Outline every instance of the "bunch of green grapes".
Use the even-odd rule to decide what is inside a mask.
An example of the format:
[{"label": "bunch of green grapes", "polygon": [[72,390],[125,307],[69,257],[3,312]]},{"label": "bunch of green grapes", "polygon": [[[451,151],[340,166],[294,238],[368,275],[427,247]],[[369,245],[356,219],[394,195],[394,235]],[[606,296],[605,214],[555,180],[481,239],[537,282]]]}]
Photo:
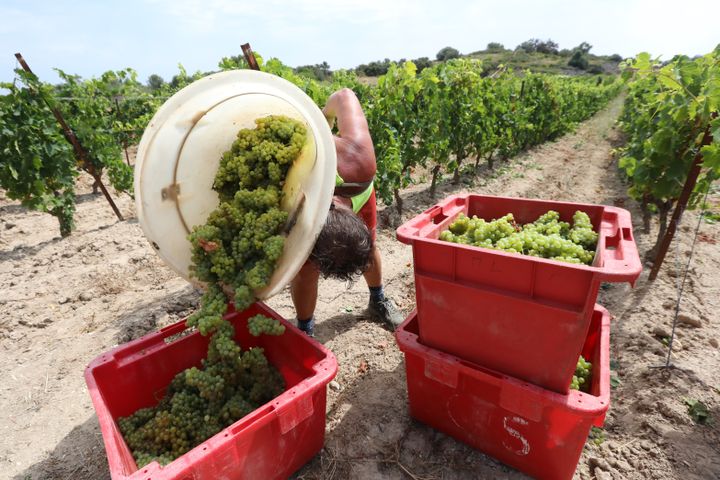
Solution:
[{"label": "bunch of green grapes", "polygon": [[591,264],[594,256],[598,235],[593,229],[588,215],[580,211],[575,212],[572,225],[566,222],[561,221],[559,213],[551,210],[542,215],[533,222],[521,226],[516,223],[511,213],[489,222],[476,216],[470,218],[461,213],[450,225],[448,229],[440,233],[439,240],[529,255],[577,264]]},{"label": "bunch of green grapes", "polygon": [[285,386],[283,377],[267,360],[262,349],[253,348],[242,352],[233,357],[221,357],[214,360],[203,360],[201,367],[193,367],[176,375],[168,387],[166,395],[156,407],[140,409],[130,416],[119,419],[118,424],[125,440],[132,452],[139,468],[154,460],[164,465],[175,459],[269,401],[284,391]]},{"label": "bunch of green grapes", "polygon": [[569,238],[575,243],[589,250],[595,250],[598,238],[598,233],[594,231],[588,215],[581,211],[577,211],[573,216],[573,226],[569,234]]},{"label": "bunch of green grapes", "polygon": [[588,393],[590,385],[590,379],[592,371],[592,364],[585,360],[583,356],[580,356],[577,364],[575,373],[572,378],[570,389],[575,390],[580,390]]},{"label": "bunch of green grapes", "polygon": [[307,138],[307,130],[302,122],[283,116],[270,116],[256,120],[256,129],[241,129],[230,149],[223,154],[212,187],[218,193],[220,204],[209,216],[205,224],[194,228],[189,236],[192,247],[191,274],[204,283],[230,286],[235,292],[235,305],[237,310],[244,310],[254,301],[253,292],[268,285],[276,265],[283,252],[285,238],[283,231],[289,215],[280,208],[283,183],[289,169],[302,150]]},{"label": "bunch of green grapes", "polygon": [[257,337],[262,334],[273,335],[282,335],[285,331],[285,326],[281,324],[278,320],[270,318],[260,314],[248,318],[248,327],[250,334]]},{"label": "bunch of green grapes", "polygon": [[[142,409],[117,421],[139,468],[154,460],[167,464],[283,392],[286,384],[280,372],[268,362],[262,348],[253,348],[243,351],[235,338],[235,328],[224,317],[228,307],[224,286],[233,288],[236,311],[246,310],[254,300],[253,292],[267,286],[283,250],[285,238],[283,232],[288,216],[280,207],[283,183],[289,169],[305,144],[307,133],[302,123],[284,116],[272,116],[256,120],[256,128],[241,130],[229,151],[223,154],[213,185],[219,196],[220,204],[209,216],[206,224],[195,227],[188,237],[192,246],[192,275],[208,285],[201,299],[199,310],[187,318],[186,324],[209,338],[207,355],[200,365],[178,373],[171,382],[163,399],[155,407]],[[248,320],[248,329],[255,336],[262,334],[281,335],[286,328],[277,321],[257,315]]]}]

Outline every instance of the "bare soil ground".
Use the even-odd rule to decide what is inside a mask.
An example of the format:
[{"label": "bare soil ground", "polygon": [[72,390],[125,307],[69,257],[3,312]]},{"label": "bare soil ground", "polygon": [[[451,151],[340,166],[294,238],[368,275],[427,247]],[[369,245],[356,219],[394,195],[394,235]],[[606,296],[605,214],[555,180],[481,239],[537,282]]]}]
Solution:
[{"label": "bare soil ground", "polygon": [[[68,239],[58,239],[58,225],[50,215],[27,211],[0,194],[0,359],[5,370],[0,387],[0,478],[97,480],[109,478],[102,438],[83,378],[84,366],[101,352],[185,317],[195,308],[200,294],[166,267],[148,244],[134,216],[134,205],[128,196],[116,197],[127,221],[118,222],[102,197],[90,195],[90,182],[81,183],[76,232]],[[668,371],[652,368],[664,362],[667,349],[662,340],[670,331],[677,298],[678,264],[687,262],[698,215],[688,212],[657,282],[647,282],[647,269],[634,289],[617,283],[604,286],[599,300],[614,316],[611,334],[612,375],[617,381],[604,431],[586,446],[576,472],[576,479],[720,479],[720,285],[720,225],[702,222],[680,308],[685,320],[679,326],[672,362],[678,367]],[[362,280],[352,285],[322,280],[317,313],[317,338],[336,354],[340,367],[334,386],[328,390],[326,447],[295,476],[306,479],[462,479],[473,478],[518,479],[527,477],[409,417],[403,358],[390,331],[366,318],[367,289]],[[415,306],[411,250],[395,240],[393,226],[417,214],[443,197],[460,191],[619,205],[632,211],[641,256],[652,246],[657,232],[642,233],[637,205],[627,197],[611,152],[618,139],[613,126],[622,105],[619,99],[572,133],[499,165],[494,172],[482,171],[476,180],[466,176],[459,187],[442,183],[436,199],[429,198],[426,183],[404,192],[407,210],[400,219],[390,208],[381,214],[387,227],[380,230],[378,240],[383,252],[386,289],[406,314]],[[713,417],[708,425],[698,425],[690,418],[684,399],[702,400]],[[288,319],[295,316],[287,290],[267,302]]]}]

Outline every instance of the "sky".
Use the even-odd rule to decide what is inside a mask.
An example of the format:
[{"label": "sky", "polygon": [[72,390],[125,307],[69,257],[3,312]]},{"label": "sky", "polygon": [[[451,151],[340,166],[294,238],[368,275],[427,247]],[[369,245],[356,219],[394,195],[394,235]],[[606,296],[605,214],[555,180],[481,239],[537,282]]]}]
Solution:
[{"label": "sky", "polygon": [[585,41],[593,45],[592,53],[632,56],[644,50],[667,60],[677,53],[692,55],[708,53],[720,42],[720,0],[685,0],[681,2],[661,0],[495,0],[491,1],[419,0],[125,0],[88,1],[0,0],[0,81],[12,81],[17,64],[13,53],[20,52],[42,81],[58,82],[54,67],[89,79],[108,70],[134,68],[143,82],[153,73],[170,81],[181,63],[189,72],[215,70],[221,57],[241,54],[240,45],[247,42],[265,58],[276,57],[291,66],[328,62],[332,69],[351,68],[371,60],[432,57],[443,47],[452,46],[464,54],[483,49],[490,42],[499,42],[509,49],[530,38],[552,39],[563,48],[571,48]]}]

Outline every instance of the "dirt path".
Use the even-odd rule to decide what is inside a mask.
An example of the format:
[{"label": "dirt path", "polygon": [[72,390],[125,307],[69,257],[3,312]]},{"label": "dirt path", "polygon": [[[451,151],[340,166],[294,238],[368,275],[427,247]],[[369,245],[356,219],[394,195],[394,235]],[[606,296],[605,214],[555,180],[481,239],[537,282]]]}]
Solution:
[{"label": "dirt path", "polygon": [[[102,440],[82,375],[86,363],[105,350],[183,317],[197,304],[197,293],[165,267],[147,244],[135,219],[117,223],[102,198],[88,196],[86,185],[77,217],[78,232],[66,240],[56,239],[57,222],[48,215],[27,212],[8,201],[0,198],[0,305],[0,358],[8,368],[0,392],[4,415],[0,419],[0,478],[27,479],[109,479]],[[667,373],[647,367],[662,363],[666,349],[660,339],[669,332],[675,297],[675,250],[654,285],[645,281],[646,272],[634,290],[616,283],[603,289],[600,301],[614,316],[611,340],[614,375],[620,383],[612,392],[612,403],[602,442],[588,443],[575,478],[656,479],[703,479],[720,477],[720,432],[717,421],[705,427],[692,423],[682,399],[702,399],[716,419],[720,418],[720,364],[718,312],[720,252],[716,243],[720,226],[701,223],[704,241],[697,244],[681,310],[698,326],[682,325],[678,330],[682,349],[673,358],[682,369]],[[407,409],[404,363],[390,332],[363,317],[368,293],[362,281],[349,286],[335,281],[322,281],[317,314],[317,337],[335,353],[341,366],[333,388],[328,390],[327,443],[321,454],[298,473],[299,478],[345,479],[468,478],[514,479],[527,477],[456,441],[410,419]],[[626,195],[610,153],[616,139],[613,124],[622,105],[618,99],[574,133],[523,154],[476,181],[467,180],[461,189],[442,183],[435,200],[428,197],[425,184],[405,192],[407,211],[402,219],[394,218],[389,209],[383,217],[393,224],[410,218],[444,196],[461,191],[621,205],[632,211],[641,255],[650,247],[655,235],[640,232],[639,213]],[[410,248],[395,241],[392,227],[379,231],[387,290],[405,312],[410,312],[415,302]],[[697,216],[689,212],[680,231],[679,259],[685,261]],[[267,303],[290,319],[294,314],[289,295],[285,291]],[[133,216],[133,204],[125,196],[119,202],[124,212]]]}]

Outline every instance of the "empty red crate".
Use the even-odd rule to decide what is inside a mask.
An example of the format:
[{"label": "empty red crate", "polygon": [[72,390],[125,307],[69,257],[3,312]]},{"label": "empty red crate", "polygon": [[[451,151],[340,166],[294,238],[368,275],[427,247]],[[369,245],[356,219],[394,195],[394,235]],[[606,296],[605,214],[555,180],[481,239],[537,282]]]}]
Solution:
[{"label": "empty red crate", "polygon": [[[86,370],[85,377],[98,418],[106,449],[111,477],[115,480],[132,480],[269,479],[286,478],[312,458],[322,447],[324,441],[326,406],[326,386],[336,373],[338,364],[331,352],[287,322],[262,303],[257,303],[244,312],[230,312],[227,317],[235,326],[237,339],[244,348],[261,346],[269,360],[283,374],[287,389],[282,394],[164,467],[154,462],[139,470],[119,430],[116,419],[133,414],[137,409],[155,405],[174,375],[187,368],[198,365],[207,352],[208,340],[197,332],[172,339],[186,329],[183,321],[109,351],[92,361]],[[285,333],[277,337],[251,337],[246,329],[247,319],[259,313],[280,320],[286,327]]]},{"label": "empty red crate", "polygon": [[[566,393],[587,332],[601,282],[635,281],[642,269],[633,236],[630,214],[625,210],[609,206],[475,195],[459,195],[449,197],[398,228],[397,237],[401,241],[412,245],[420,340],[426,345],[560,393]],[[588,214],[595,230],[600,233],[593,265],[580,265],[442,241],[437,238],[460,213],[489,220],[511,213],[519,224],[531,222],[549,210],[558,211],[562,220],[570,222],[575,211],[580,210]]]},{"label": "empty red crate", "polygon": [[582,354],[593,366],[589,393],[571,391],[565,395],[556,393],[468,362],[423,345],[418,338],[418,322],[415,312],[397,329],[396,337],[399,347],[405,354],[410,414],[415,418],[482,451],[504,463],[539,479],[571,479],[592,426],[602,426],[610,400],[609,340],[610,319],[607,310],[597,305],[591,318],[589,333],[582,348]]}]

